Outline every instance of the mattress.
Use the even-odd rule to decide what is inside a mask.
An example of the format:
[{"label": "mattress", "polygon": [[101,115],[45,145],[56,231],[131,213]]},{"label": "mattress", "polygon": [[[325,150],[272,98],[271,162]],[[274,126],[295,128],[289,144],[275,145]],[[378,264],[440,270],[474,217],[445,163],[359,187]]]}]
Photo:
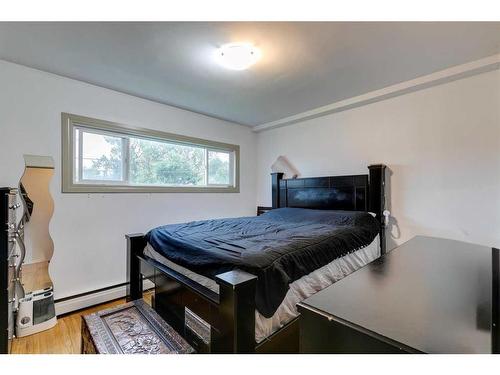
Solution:
[{"label": "mattress", "polygon": [[[299,315],[296,308],[296,304],[311,296],[317,292],[325,288],[374,260],[380,256],[380,243],[378,234],[373,241],[368,245],[337,259],[291,283],[288,291],[284,299],[275,312],[270,318],[266,318],[256,310],[255,313],[255,339],[257,343],[261,342]],[[218,284],[213,280],[207,277],[194,272],[169,260],[159,253],[148,243],[144,251],[145,255],[169,267],[191,279],[217,293],[219,292]]]}]

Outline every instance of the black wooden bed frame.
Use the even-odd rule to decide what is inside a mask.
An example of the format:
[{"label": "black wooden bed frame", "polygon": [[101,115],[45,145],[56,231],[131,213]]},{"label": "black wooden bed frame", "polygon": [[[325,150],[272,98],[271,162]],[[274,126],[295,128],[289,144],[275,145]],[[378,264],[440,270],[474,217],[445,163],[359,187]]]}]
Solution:
[{"label": "black wooden bed frame", "polygon": [[[144,255],[144,249],[146,245],[144,234],[127,234],[127,294],[129,300],[141,299],[143,295],[143,279],[147,278],[155,284],[153,307],[167,322],[190,342],[198,352],[225,353],[275,353],[298,352],[298,318],[293,320],[259,344],[255,343],[255,294],[257,277],[239,269],[217,275],[215,279],[220,289],[218,294],[178,272]],[[283,173],[272,173],[272,208],[293,207],[374,212],[380,224],[380,243],[382,255],[386,251],[384,219],[383,214],[385,203],[385,175],[386,165],[369,165],[369,175],[334,176],[291,179],[283,179]],[[197,332],[206,332],[198,335],[185,327],[185,319],[187,308],[205,322],[199,322]],[[193,328],[193,320],[189,321]]]}]

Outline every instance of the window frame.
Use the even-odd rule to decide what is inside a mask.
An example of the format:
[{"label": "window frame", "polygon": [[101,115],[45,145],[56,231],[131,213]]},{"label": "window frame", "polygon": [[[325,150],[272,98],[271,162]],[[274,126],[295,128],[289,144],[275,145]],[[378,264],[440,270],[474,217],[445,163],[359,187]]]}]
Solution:
[{"label": "window frame", "polygon": [[[154,130],[137,127],[66,113],[62,113],[62,193],[69,193],[191,193],[195,192],[228,193],[239,193],[239,145],[218,142]],[[187,186],[131,185],[127,184],[128,179],[129,147],[123,144],[130,142],[128,137],[135,137],[155,141],[173,143],[188,146],[196,146],[205,148],[206,162],[206,185],[200,186]],[[78,162],[75,158],[75,140],[76,128],[93,133],[118,137],[122,136],[127,141],[122,143],[122,167],[122,181],[112,180],[108,181],[92,180],[85,182],[76,182],[74,176],[76,169],[80,175],[83,173],[81,164],[76,168]],[[208,185],[208,155],[209,151],[228,152],[230,157],[230,180],[232,179],[233,185]],[[79,142],[81,147],[82,139],[82,132],[80,132]]]}]

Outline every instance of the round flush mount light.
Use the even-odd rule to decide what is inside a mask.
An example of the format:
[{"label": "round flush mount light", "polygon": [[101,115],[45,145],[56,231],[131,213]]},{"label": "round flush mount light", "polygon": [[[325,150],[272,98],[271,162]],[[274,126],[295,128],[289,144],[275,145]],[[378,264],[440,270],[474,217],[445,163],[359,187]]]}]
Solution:
[{"label": "round flush mount light", "polygon": [[221,46],[216,52],[216,57],[219,64],[228,69],[235,70],[245,70],[257,62],[261,58],[261,53],[259,49],[248,43],[232,43]]}]

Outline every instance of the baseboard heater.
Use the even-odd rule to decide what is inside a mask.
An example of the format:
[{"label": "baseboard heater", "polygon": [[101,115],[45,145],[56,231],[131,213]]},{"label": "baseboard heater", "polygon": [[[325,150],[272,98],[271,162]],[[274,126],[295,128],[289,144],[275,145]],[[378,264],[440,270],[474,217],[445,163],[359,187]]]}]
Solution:
[{"label": "baseboard heater", "polygon": [[[79,310],[125,297],[126,295],[126,291],[127,283],[126,283],[116,285],[103,288],[55,300],[55,311],[57,316],[64,315]],[[143,289],[146,290],[154,288],[154,284],[149,280],[143,280]]]}]

